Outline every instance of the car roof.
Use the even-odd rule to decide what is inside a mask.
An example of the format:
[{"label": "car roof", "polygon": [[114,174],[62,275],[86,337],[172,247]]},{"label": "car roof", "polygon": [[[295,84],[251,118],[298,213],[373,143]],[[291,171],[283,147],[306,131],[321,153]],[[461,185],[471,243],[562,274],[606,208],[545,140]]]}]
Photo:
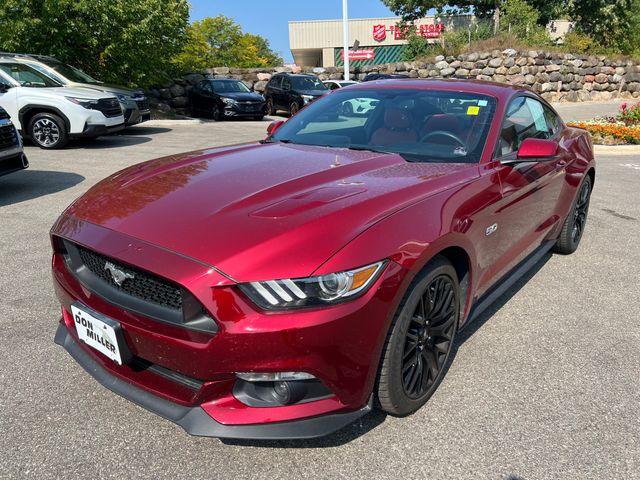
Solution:
[{"label": "car roof", "polygon": [[381,79],[358,84],[351,87],[350,91],[360,89],[364,90],[374,88],[430,90],[440,90],[466,92],[487,95],[499,98],[508,98],[519,92],[532,92],[528,87],[481,80],[455,79],[410,79],[412,78],[400,79],[395,79]]}]

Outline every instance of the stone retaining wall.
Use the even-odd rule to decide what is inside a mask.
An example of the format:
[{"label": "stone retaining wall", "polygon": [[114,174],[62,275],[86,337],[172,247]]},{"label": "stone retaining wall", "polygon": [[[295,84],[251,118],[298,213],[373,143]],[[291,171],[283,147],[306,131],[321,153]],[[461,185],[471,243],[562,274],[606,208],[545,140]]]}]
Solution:
[{"label": "stone retaining wall", "polygon": [[[362,80],[367,73],[401,73],[413,78],[473,78],[528,86],[550,101],[603,101],[619,98],[640,98],[640,65],[628,60],[615,60],[602,56],[577,55],[536,51],[526,51],[518,52],[512,49],[501,51],[462,54],[456,57],[435,57],[432,62],[420,61],[365,66],[353,69],[352,79]],[[178,113],[185,113],[188,103],[188,93],[192,86],[207,76],[218,78],[232,78],[244,81],[248,87],[262,93],[273,72],[301,72],[314,74],[322,80],[343,78],[341,69],[336,67],[306,69],[283,67],[260,69],[242,69],[219,67],[200,73],[191,73],[160,86],[152,87],[148,91],[151,101],[160,111],[168,111],[172,109]]]}]

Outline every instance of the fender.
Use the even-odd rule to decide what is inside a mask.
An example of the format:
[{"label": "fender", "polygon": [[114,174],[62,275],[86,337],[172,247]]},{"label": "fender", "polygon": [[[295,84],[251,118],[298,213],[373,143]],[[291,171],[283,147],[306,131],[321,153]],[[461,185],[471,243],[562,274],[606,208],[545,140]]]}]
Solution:
[{"label": "fender", "polygon": [[65,123],[65,126],[68,133],[71,129],[70,121],[62,111],[55,107],[47,105],[35,104],[28,104],[23,107],[19,110],[18,117],[20,124],[21,129],[23,136],[28,137],[27,127],[24,123],[23,119],[27,113],[33,110],[45,110],[54,113],[62,118]]}]

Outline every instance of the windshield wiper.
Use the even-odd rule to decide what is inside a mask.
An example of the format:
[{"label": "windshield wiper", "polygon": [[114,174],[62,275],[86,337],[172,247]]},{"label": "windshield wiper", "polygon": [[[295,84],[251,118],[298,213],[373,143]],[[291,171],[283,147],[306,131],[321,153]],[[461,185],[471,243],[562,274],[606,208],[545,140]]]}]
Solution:
[{"label": "windshield wiper", "polygon": [[343,147],[350,150],[361,151],[369,151],[377,153],[383,153],[387,154],[396,153],[398,152],[394,152],[374,147],[363,145],[350,145],[345,147]]},{"label": "windshield wiper", "polygon": [[279,139],[270,138],[262,140],[258,143],[267,144],[279,142],[285,144],[292,143],[292,141],[287,139]]}]

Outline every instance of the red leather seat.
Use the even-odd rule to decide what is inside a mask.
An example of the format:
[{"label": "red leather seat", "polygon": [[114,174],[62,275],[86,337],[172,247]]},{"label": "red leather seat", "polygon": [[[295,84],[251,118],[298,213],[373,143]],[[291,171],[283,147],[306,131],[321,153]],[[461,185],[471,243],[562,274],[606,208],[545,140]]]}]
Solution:
[{"label": "red leather seat", "polygon": [[418,138],[417,133],[413,130],[410,116],[408,110],[395,107],[387,107],[384,116],[384,126],[376,130],[371,137],[371,144],[378,145],[389,145],[399,143],[416,142]]}]

